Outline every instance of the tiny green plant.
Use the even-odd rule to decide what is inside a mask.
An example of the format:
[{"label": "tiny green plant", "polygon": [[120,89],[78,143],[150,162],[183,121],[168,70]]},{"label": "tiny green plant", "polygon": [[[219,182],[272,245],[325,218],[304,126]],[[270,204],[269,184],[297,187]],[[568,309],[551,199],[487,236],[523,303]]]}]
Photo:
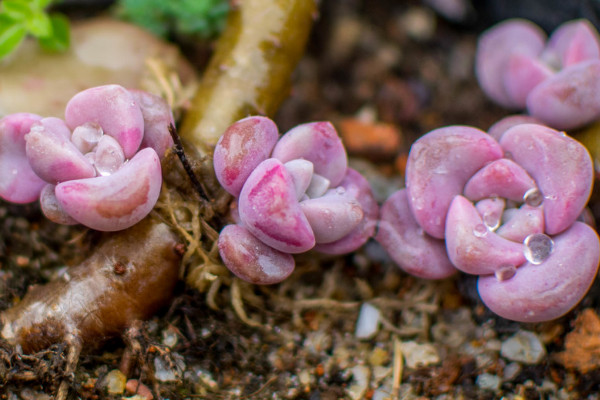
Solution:
[{"label": "tiny green plant", "polygon": [[223,28],[229,7],[228,0],[181,0],[175,1],[153,0],[118,0],[117,5],[117,15],[146,29],[158,36],[166,38],[173,34],[187,36],[198,36],[204,38],[215,37]]},{"label": "tiny green plant", "polygon": [[68,48],[70,39],[68,19],[63,15],[55,13],[49,14],[46,10],[53,0],[1,0],[0,5],[0,60],[14,51],[25,38],[29,34],[37,38],[42,48],[48,51],[63,51]]}]

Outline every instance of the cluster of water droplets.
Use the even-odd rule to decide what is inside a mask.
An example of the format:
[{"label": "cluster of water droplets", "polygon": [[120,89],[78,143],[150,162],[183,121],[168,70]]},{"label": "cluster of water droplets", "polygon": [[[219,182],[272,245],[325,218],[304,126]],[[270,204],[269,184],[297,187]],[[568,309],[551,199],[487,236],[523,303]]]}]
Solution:
[{"label": "cluster of water droplets", "polygon": [[116,139],[111,136],[104,134],[103,130],[99,124],[93,122],[89,122],[75,128],[71,137],[71,141],[93,166],[99,176],[109,176],[118,170],[126,161],[123,149]]}]

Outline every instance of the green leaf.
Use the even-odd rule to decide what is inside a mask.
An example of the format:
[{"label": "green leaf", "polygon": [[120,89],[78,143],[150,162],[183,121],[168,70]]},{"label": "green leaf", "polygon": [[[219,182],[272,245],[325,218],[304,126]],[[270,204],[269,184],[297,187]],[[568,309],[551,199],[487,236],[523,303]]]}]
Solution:
[{"label": "green leaf", "polygon": [[39,41],[40,45],[44,50],[53,52],[64,51],[68,49],[70,42],[69,20],[63,14],[53,14],[50,18],[52,29],[52,35],[40,38]]},{"label": "green leaf", "polygon": [[27,32],[25,27],[21,24],[17,22],[11,20],[7,18],[0,18],[0,58],[3,58],[7,55],[14,51],[25,37]]},{"label": "green leaf", "polygon": [[52,23],[49,16],[43,11],[37,11],[28,18],[26,22],[26,26],[30,34],[39,38],[51,36],[53,28]]},{"label": "green leaf", "polygon": [[33,0],[33,3],[36,9],[37,8],[39,10],[45,9],[52,1],[53,0]]},{"label": "green leaf", "polygon": [[30,2],[26,0],[3,0],[0,4],[1,8],[0,13],[9,17],[14,20],[18,21],[22,21],[32,17],[34,11],[31,6]]}]

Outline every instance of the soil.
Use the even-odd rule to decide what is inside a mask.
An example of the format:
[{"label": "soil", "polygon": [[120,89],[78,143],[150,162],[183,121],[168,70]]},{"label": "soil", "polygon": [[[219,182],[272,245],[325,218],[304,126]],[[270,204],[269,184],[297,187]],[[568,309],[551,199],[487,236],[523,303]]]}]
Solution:
[{"label": "soil", "polygon": [[[265,399],[481,399],[595,398],[600,385],[600,362],[593,356],[583,367],[576,360],[597,350],[578,347],[584,331],[599,332],[597,316],[599,292],[596,284],[577,308],[561,319],[544,324],[526,325],[505,320],[490,313],[478,299],[473,278],[463,275],[437,282],[424,281],[401,272],[375,243],[369,243],[361,250],[344,257],[325,257],[313,253],[297,257],[297,268],[292,277],[280,285],[261,287],[233,281],[204,294],[181,283],[170,307],[121,339],[111,339],[99,350],[82,354],[74,379],[70,380],[72,399],[119,399],[132,393],[108,393],[108,386],[125,360],[131,366],[128,378],[140,380],[156,398]],[[412,142],[430,130],[452,124],[471,125],[485,129],[508,113],[485,98],[473,75],[473,62],[477,35],[487,23],[464,25],[446,21],[419,1],[367,0],[324,0],[305,55],[295,73],[292,93],[275,118],[282,132],[308,120],[332,120],[346,141],[356,140],[350,150],[351,164],[367,175],[380,200],[402,186],[405,159]],[[31,285],[43,284],[80,259],[94,236],[83,228],[57,226],[45,220],[36,206],[17,206],[0,202],[0,311],[19,301]],[[33,399],[53,395],[64,376],[65,344],[56,345],[40,353],[25,355],[0,339],[0,399]],[[522,331],[533,331],[547,351],[541,357],[515,362],[499,350],[508,339]],[[357,317],[367,302],[381,311],[381,324],[373,337],[362,339],[355,334]],[[197,47],[198,54],[205,55],[209,46]],[[570,341],[569,332],[576,330],[578,340]],[[140,345],[141,351],[132,356],[131,347]],[[380,126],[388,127],[386,133],[374,134]],[[206,60],[191,53],[190,60]]]}]

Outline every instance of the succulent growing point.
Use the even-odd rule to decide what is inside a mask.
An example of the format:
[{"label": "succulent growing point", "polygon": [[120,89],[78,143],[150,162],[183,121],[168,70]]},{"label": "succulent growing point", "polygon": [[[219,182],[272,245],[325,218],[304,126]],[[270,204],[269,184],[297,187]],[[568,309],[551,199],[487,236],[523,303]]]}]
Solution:
[{"label": "succulent growing point", "polygon": [[265,117],[255,116],[240,120],[229,127],[219,140],[214,151],[214,165],[217,178],[223,187],[236,198],[236,225],[228,225],[220,233],[218,247],[224,263],[234,274],[252,283],[269,284],[283,280],[293,271],[294,261],[292,255],[313,249],[330,254],[341,254],[353,251],[363,244],[373,235],[378,215],[378,207],[367,181],[356,171],[347,166],[347,154],[335,129],[329,122],[317,122],[298,125],[279,138],[278,129],[273,121]]},{"label": "succulent growing point", "polygon": [[162,182],[160,160],[167,148],[173,144],[168,128],[173,122],[171,110],[160,97],[137,90],[128,90],[118,85],[106,85],[85,90],[75,95],[67,104],[64,120],[22,113],[9,115],[0,120],[0,164],[3,168],[0,177],[0,197],[12,202],[27,203],[39,199],[43,213],[54,222],[65,224],[80,223],[96,230],[113,231],[125,229],[137,223],[151,211],[158,198]]},{"label": "succulent growing point", "polygon": [[593,167],[590,155],[583,145],[565,134],[539,124],[519,123],[523,119],[512,117],[493,126],[493,136],[472,127],[454,126],[437,129],[425,135],[413,144],[408,159],[406,174],[406,187],[389,198],[382,206],[377,239],[400,267],[417,276],[434,279],[443,278],[458,270],[479,276],[478,291],[485,304],[494,312],[506,318],[526,322],[537,322],[556,318],[564,314],[577,304],[589,288],[596,274],[600,258],[600,242],[595,229],[580,221],[590,195],[593,181]]},{"label": "succulent growing point", "polygon": [[520,19],[511,19],[498,24],[482,34],[478,43],[476,57],[476,74],[483,91],[494,101],[507,108],[516,109],[526,109],[532,116],[557,129],[570,129],[582,126],[600,117],[600,39],[596,30],[587,20],[576,20],[564,23],[555,30],[547,40],[544,32],[536,25],[528,21]]}]

